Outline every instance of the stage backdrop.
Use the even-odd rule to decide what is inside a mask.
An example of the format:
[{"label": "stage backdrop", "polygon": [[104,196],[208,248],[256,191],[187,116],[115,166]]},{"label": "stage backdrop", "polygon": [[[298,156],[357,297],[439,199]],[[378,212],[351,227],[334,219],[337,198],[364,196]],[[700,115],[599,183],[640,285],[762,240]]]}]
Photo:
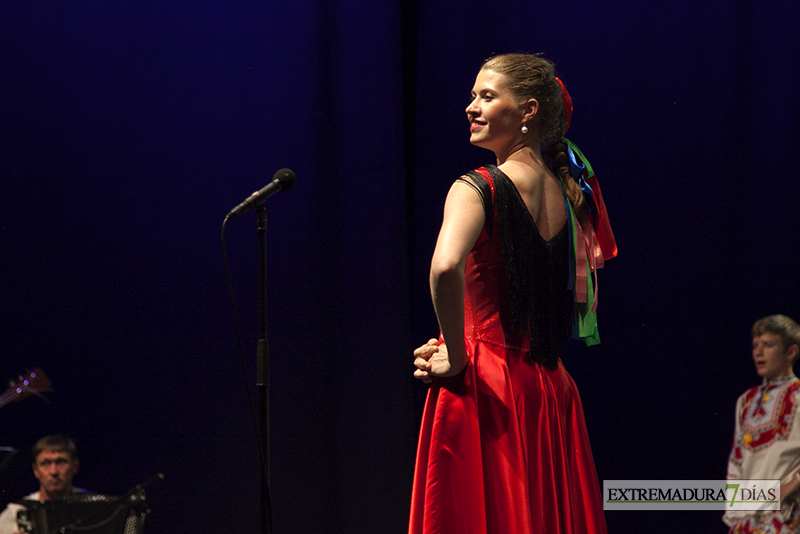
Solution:
[{"label": "stage backdrop", "polygon": [[[561,2],[444,0],[439,2],[307,1],[291,2],[10,0],[0,5],[0,351],[0,374],[9,378],[38,365],[51,377],[54,391],[2,408],[0,444],[26,451],[40,435],[62,431],[78,440],[82,465],[75,482],[94,491],[119,494],[161,471],[167,477],[149,488],[152,532],[256,532],[259,525],[257,455],[247,384],[253,389],[258,331],[256,218],[252,212],[228,223],[226,237],[245,350],[241,365],[220,247],[221,224],[227,212],[284,166],[297,172],[297,187],[267,200],[268,317],[271,365],[271,475],[275,533],[403,533],[406,523],[418,421],[426,387],[412,380],[412,349],[438,333],[427,290],[427,272],[447,188],[464,171],[491,161],[491,154],[470,146],[464,109],[480,62],[492,54],[512,51],[543,52],[554,60],[576,103],[570,137],[585,151],[601,182],[621,252],[600,274],[600,347],[569,346],[563,358],[581,390],[600,479],[711,479],[724,477],[737,395],[758,382],[749,354],[749,327],[756,318],[777,312],[800,318],[796,151],[800,113],[800,6],[782,1]],[[724,531],[718,514],[709,512],[607,513],[610,532]],[[6,501],[36,489],[21,451],[19,476],[2,487]]]}]

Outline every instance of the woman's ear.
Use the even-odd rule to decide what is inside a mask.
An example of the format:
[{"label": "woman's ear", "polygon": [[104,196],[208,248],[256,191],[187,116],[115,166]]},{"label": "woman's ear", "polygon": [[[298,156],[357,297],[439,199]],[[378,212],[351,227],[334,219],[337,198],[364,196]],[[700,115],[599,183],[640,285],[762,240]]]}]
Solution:
[{"label": "woman's ear", "polygon": [[522,119],[523,123],[532,121],[537,114],[539,105],[538,100],[534,99],[528,99],[523,105],[523,115]]}]

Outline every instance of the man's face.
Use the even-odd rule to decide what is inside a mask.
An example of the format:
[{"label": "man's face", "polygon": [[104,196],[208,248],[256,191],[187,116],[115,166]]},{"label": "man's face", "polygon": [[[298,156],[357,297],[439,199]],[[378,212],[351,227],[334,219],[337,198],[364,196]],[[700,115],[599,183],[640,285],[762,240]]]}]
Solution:
[{"label": "man's face", "polygon": [[70,493],[72,489],[72,480],[78,469],[78,459],[73,460],[66,451],[55,452],[50,450],[44,450],[37,455],[33,465],[33,473],[40,483],[41,498],[45,500],[64,496]]},{"label": "man's face", "polygon": [[752,341],[752,353],[757,372],[760,377],[770,380],[789,375],[792,368],[792,360],[796,351],[791,347],[785,349],[782,339],[779,335],[766,332],[764,334],[754,337]]}]

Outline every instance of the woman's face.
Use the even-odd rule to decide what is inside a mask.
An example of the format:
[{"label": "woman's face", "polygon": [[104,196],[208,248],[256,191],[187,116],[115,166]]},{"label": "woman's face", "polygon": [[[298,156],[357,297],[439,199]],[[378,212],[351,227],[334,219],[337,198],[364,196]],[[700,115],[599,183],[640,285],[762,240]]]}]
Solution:
[{"label": "woman's face", "polygon": [[472,92],[472,100],[466,109],[467,116],[470,123],[470,142],[474,145],[492,150],[496,153],[511,144],[521,139],[522,135],[521,131],[523,111],[523,107],[508,87],[508,81],[505,75],[483,68],[478,74]]}]

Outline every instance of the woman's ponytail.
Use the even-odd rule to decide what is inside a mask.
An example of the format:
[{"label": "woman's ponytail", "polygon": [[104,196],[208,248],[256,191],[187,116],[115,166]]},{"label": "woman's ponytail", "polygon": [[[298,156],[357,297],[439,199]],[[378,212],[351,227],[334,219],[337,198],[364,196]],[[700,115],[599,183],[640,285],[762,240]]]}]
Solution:
[{"label": "woman's ponytail", "polygon": [[558,178],[561,182],[566,195],[576,212],[582,211],[580,209],[585,203],[583,192],[578,184],[569,173],[569,158],[566,144],[561,140],[552,144],[548,152],[548,156],[553,163],[553,168],[556,170]]}]

